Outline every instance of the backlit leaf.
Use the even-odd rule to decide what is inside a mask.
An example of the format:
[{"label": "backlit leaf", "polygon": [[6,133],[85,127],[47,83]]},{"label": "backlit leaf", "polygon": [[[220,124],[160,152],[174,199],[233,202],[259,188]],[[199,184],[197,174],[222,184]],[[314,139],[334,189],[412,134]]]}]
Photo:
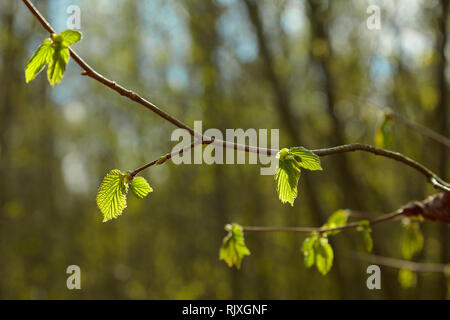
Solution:
[{"label": "backlit leaf", "polygon": [[391,116],[387,113],[383,114],[383,119],[377,128],[375,135],[375,145],[380,148],[391,148],[391,147],[393,143],[393,123],[392,116]]},{"label": "backlit leaf", "polygon": [[[347,224],[347,222],[349,214],[348,210],[346,210],[340,209],[342,210],[338,210],[331,215],[327,221],[322,227],[322,229],[331,229],[343,226]],[[329,235],[337,234],[341,231],[337,230],[333,231],[325,232]]]},{"label": "backlit leaf", "polygon": [[292,155],[297,164],[301,167],[310,170],[323,170],[321,166],[319,157],[315,154],[309,150],[308,150],[303,147],[293,147],[289,149],[289,154]]},{"label": "backlit leaf", "polygon": [[322,170],[318,156],[312,152],[302,147],[294,147],[289,149],[283,148],[276,156],[279,160],[279,165],[275,177],[277,193],[282,203],[289,202],[292,207],[297,195],[297,187],[301,172],[300,168],[304,168],[310,170]]},{"label": "backlit leaf", "polygon": [[64,47],[68,47],[73,44],[74,44],[82,39],[82,33],[76,30],[66,30],[62,32],[61,31],[60,35],[62,39],[62,44]]},{"label": "backlit leaf", "polygon": [[406,269],[400,269],[398,275],[398,280],[401,286],[406,289],[415,287],[417,284],[417,276],[416,272]]}]

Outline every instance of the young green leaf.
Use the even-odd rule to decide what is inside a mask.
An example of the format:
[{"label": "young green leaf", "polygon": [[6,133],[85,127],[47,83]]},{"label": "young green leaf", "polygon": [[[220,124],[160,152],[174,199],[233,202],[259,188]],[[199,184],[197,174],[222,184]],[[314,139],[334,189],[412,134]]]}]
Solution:
[{"label": "young green leaf", "polygon": [[[340,209],[333,213],[322,227],[322,229],[330,229],[340,227],[346,225],[347,223],[348,218],[349,214],[348,210]],[[340,231],[339,230],[335,231],[324,232],[329,235],[333,235],[339,233]]]},{"label": "young green leaf", "polygon": [[279,161],[279,166],[275,175],[276,187],[277,192],[280,200],[283,203],[289,202],[292,207],[294,202],[297,196],[297,186],[300,176],[300,169],[296,166],[292,160],[287,159]]},{"label": "young green leaf", "polygon": [[363,236],[364,248],[365,246],[366,251],[370,253],[372,251],[373,247],[373,240],[371,234],[371,230],[370,223],[368,220],[364,220],[360,222],[360,226],[358,228],[357,226],[357,231],[361,232]]},{"label": "young green leaf", "polygon": [[108,173],[104,179],[98,191],[97,195],[96,200],[98,207],[104,216],[104,222],[117,217],[122,214],[127,205],[126,201],[126,197],[128,189],[128,183],[126,183],[124,179],[125,176],[120,170],[116,169]]},{"label": "young green leaf", "polygon": [[314,171],[315,170],[323,170],[320,163],[319,157],[315,154],[309,150],[308,150],[303,147],[293,147],[289,149],[289,155],[291,155],[294,159],[296,161],[297,165],[303,168]]},{"label": "young green leaf", "polygon": [[317,233],[306,238],[303,243],[302,248],[302,252],[304,256],[304,262],[306,267],[309,268],[315,264],[315,255],[316,243],[319,239]]},{"label": "young green leaf", "polygon": [[333,262],[334,255],[333,250],[330,244],[329,243],[327,238],[323,237],[316,241],[315,258],[316,266],[320,273],[324,275],[326,275],[330,270],[332,266]]},{"label": "young green leaf", "polygon": [[401,286],[406,289],[415,287],[417,284],[417,273],[408,269],[400,269],[398,275],[398,280]]},{"label": "young green leaf", "polygon": [[49,82],[51,87],[60,82],[65,72],[66,66],[69,60],[69,52],[68,48],[62,46],[62,45],[54,46],[54,51],[50,61],[47,73]]},{"label": "young green leaf", "polygon": [[297,186],[301,172],[300,168],[304,168],[310,170],[322,170],[318,156],[303,147],[294,147],[289,149],[284,148],[276,155],[279,160],[279,165],[275,175],[276,187],[279,198],[283,203],[289,202],[292,207],[297,195]]},{"label": "young green leaf", "polygon": [[249,250],[245,244],[242,228],[240,225],[234,223],[226,225],[225,229],[229,232],[223,240],[219,255],[220,260],[224,260],[229,267],[235,265],[238,270],[240,268],[243,257],[250,254]]},{"label": "young green leaf", "polygon": [[404,231],[402,237],[401,246],[401,250],[403,258],[410,260],[415,254],[421,251],[423,247],[424,239],[422,232],[421,232],[419,223],[413,222],[409,219],[404,219]]},{"label": "young green leaf", "polygon": [[76,30],[69,30],[71,29],[61,32],[60,35],[62,39],[62,45],[67,48],[68,47],[73,44],[74,44],[82,39],[82,33]]},{"label": "young green leaf", "polygon": [[140,199],[142,199],[148,195],[149,193],[153,191],[153,190],[145,179],[146,178],[140,177],[134,177],[129,186],[130,186],[130,189],[135,196]]},{"label": "young green leaf", "polygon": [[30,59],[26,67],[25,72],[26,83],[28,83],[34,79],[45,67],[50,60],[53,54],[54,49],[53,49],[51,40],[49,38],[44,40],[44,41],[38,48]]}]

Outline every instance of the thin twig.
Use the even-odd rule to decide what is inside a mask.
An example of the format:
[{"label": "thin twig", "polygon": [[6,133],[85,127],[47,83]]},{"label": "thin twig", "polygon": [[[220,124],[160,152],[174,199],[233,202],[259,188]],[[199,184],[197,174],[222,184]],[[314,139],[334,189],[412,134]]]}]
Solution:
[{"label": "thin twig", "polygon": [[[204,135],[196,131],[184,123],[165,112],[152,103],[131,90],[125,88],[114,81],[110,80],[96,71],[83,60],[73,49],[69,48],[70,55],[73,59],[83,70],[82,75],[87,76],[99,82],[120,94],[121,95],[145,107],[177,127],[188,131],[193,136],[198,139],[202,139],[204,144],[209,143],[213,143],[217,145],[221,145],[225,147],[243,151],[271,155],[277,154],[278,150],[257,147],[247,146],[212,138]],[[45,29],[51,34],[57,33],[32,3],[28,0],[22,0],[24,3]]]},{"label": "thin twig", "polygon": [[[343,230],[356,228],[362,225],[360,222],[354,222],[338,227],[333,228],[311,227],[269,227],[249,226],[243,227],[243,232],[289,232],[312,233],[317,233],[321,234],[327,232],[339,231]],[[403,211],[397,211],[392,213],[383,215],[375,219],[369,221],[369,225],[373,226],[382,222],[393,220],[403,215]]]}]

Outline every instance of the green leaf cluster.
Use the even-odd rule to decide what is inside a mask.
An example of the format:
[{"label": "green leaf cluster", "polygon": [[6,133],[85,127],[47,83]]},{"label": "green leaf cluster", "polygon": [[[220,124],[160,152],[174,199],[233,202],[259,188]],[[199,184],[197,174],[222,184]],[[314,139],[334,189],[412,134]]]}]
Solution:
[{"label": "green leaf cluster", "polygon": [[226,264],[231,268],[234,264],[238,270],[240,268],[243,257],[251,254],[245,243],[243,231],[241,226],[235,223],[224,226],[228,233],[224,239],[219,253],[219,259],[224,260]]},{"label": "green leaf cluster", "polygon": [[143,177],[132,177],[129,172],[123,172],[115,168],[106,175],[98,191],[96,199],[97,205],[104,217],[103,222],[116,218],[121,215],[127,204],[127,193],[130,188],[132,192],[137,198],[141,199],[148,195],[153,190],[148,183]]},{"label": "green leaf cluster", "polygon": [[403,258],[410,260],[414,255],[422,250],[424,242],[424,238],[420,228],[419,222],[411,220],[410,218],[403,219],[403,224],[404,228],[401,243],[401,251]]},{"label": "green leaf cluster", "polygon": [[59,34],[52,34],[50,38],[45,39],[41,45],[39,46],[30,59],[25,69],[25,78],[27,83],[31,82],[48,64],[47,75],[49,83],[53,86],[60,82],[65,72],[66,66],[70,58],[69,46],[81,40],[82,35],[79,31],[73,30],[67,30]]},{"label": "green leaf cluster", "polygon": [[450,264],[447,264],[444,269],[444,275],[446,279],[447,289],[447,300],[450,300]]},{"label": "green leaf cluster", "polygon": [[333,250],[331,246],[328,241],[328,238],[324,236],[320,236],[319,234],[313,234],[306,238],[303,243],[302,250],[304,257],[305,266],[309,268],[315,265],[317,269],[321,274],[326,275],[330,270],[333,264],[334,255]]},{"label": "green leaf cluster", "polygon": [[298,194],[297,187],[301,172],[301,168],[312,170],[322,170],[320,163],[319,157],[309,150],[302,147],[294,147],[289,149],[285,148],[280,151],[277,155],[279,162],[278,168],[275,174],[276,189],[280,200],[283,203],[289,202],[292,207]]}]

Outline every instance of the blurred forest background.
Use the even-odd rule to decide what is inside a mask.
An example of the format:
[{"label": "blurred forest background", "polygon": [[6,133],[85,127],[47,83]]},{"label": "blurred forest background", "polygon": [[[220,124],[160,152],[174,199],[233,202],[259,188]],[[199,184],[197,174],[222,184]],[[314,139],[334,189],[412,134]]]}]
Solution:
[{"label": "blurred forest background", "polygon": [[[43,74],[26,86],[23,72],[30,55],[48,34],[19,0],[0,1],[0,298],[37,299],[344,299],[446,298],[445,280],[442,274],[420,273],[417,288],[403,289],[397,281],[398,270],[382,266],[382,290],[367,290],[367,262],[350,259],[347,253],[362,251],[361,236],[355,231],[342,232],[331,240],[335,251],[335,263],[328,276],[321,276],[316,269],[305,269],[300,248],[305,234],[263,233],[246,234],[246,241],[252,255],[244,260],[241,270],[231,269],[217,258],[226,223],[268,226],[320,226],[337,208],[350,208],[375,215],[391,212],[412,200],[420,200],[436,192],[419,173],[394,161],[359,152],[322,159],[323,172],[303,172],[295,206],[282,205],[277,198],[273,176],[260,176],[258,165],[176,165],[169,163],[143,172],[155,191],[143,201],[129,197],[128,208],[119,219],[104,223],[95,202],[96,191],[106,173],[115,168],[134,169],[170,151],[174,143],[169,140],[174,126],[90,79],[79,76],[81,70],[72,60],[62,82],[52,90]],[[280,128],[280,148],[301,145],[312,149],[354,142],[373,144],[376,128],[382,119],[380,109],[369,102],[390,108],[409,119],[449,137],[448,87],[450,48],[447,44],[448,0],[361,1],[357,0],[181,0],[34,0],[36,6],[59,32],[66,29],[67,7],[74,4],[81,8],[81,30],[85,38],[73,48],[100,73],[134,90],[189,125],[201,119],[205,128]],[[444,178],[450,177],[449,149],[397,123],[391,148],[421,162]],[[450,262],[450,228],[444,224],[425,222],[422,227],[425,237],[425,247],[416,262]],[[400,259],[401,223],[389,222],[373,228],[374,254]],[[81,267],[82,290],[66,289],[66,267],[73,264]],[[370,31],[366,25],[370,3],[381,7],[382,29]]]}]

